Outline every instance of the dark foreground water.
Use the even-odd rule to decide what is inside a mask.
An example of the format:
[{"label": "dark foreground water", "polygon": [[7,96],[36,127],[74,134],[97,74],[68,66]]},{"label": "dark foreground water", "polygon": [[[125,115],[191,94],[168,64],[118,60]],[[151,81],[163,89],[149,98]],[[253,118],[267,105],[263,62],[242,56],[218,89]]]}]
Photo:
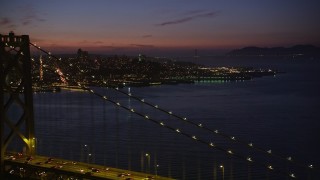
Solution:
[{"label": "dark foreground water", "polygon": [[[313,60],[273,59],[246,59],[210,58],[198,60],[200,63],[212,66],[249,66],[276,69],[287,72],[273,77],[265,77],[242,82],[204,83],[145,87],[141,88],[129,88],[132,94],[180,116],[214,130],[218,130],[228,135],[262,148],[267,151],[271,149],[276,156],[271,156],[257,150],[248,148],[240,143],[206,131],[200,128],[194,127],[120,94],[113,90],[104,88],[93,88],[98,92],[109,97],[150,117],[203,140],[213,142],[222,149],[234,151],[240,158],[230,155],[222,150],[211,148],[192,139],[158,125],[113,105],[85,92],[77,92],[63,91],[59,93],[42,93],[34,95],[35,103],[37,145],[39,154],[60,157],[138,171],[148,172],[181,179],[223,179],[260,179],[287,179],[286,175],[292,172],[301,179],[319,179],[319,171],[312,171],[306,167],[311,164],[320,167],[320,84],[319,77],[320,61]],[[280,158],[291,157],[295,163],[286,162]],[[250,163],[241,158],[251,157],[256,162]],[[275,174],[267,169],[266,165],[273,165]],[[127,86],[122,91],[129,91]]]}]

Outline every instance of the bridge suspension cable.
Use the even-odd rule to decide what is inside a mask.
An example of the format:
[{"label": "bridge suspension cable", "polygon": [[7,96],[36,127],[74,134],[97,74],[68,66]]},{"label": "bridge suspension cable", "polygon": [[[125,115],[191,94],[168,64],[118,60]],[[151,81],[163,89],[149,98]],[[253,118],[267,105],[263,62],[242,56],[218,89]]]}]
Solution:
[{"label": "bridge suspension cable", "polygon": [[258,151],[262,152],[267,155],[278,158],[282,160],[286,161],[307,169],[312,169],[316,168],[312,165],[306,165],[302,163],[295,161],[294,161],[292,157],[284,157],[280,155],[275,153],[270,150],[266,150],[260,147],[256,146],[251,142],[249,142],[224,133],[217,129],[214,130],[206,126],[202,123],[197,123],[188,119],[185,117],[180,116],[176,114],[171,111],[166,110],[145,100],[131,94],[133,93],[129,93],[122,91],[118,88],[110,88],[114,90],[129,97],[141,102],[142,103],[147,105],[171,116],[174,117],[179,120],[192,125],[198,128],[200,128],[214,134],[222,137],[231,141],[240,143],[241,144],[246,146],[246,147],[254,149]]}]

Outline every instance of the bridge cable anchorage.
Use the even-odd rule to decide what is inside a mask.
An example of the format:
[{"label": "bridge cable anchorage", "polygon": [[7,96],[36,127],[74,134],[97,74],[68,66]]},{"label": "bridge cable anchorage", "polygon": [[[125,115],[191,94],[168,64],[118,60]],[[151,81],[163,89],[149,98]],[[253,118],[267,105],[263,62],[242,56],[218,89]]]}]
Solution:
[{"label": "bridge cable anchorage", "polygon": [[237,142],[248,147],[248,148],[252,148],[256,150],[272,157],[275,157],[284,161],[286,161],[307,169],[311,169],[315,167],[314,166],[310,164],[311,165],[306,165],[293,160],[291,157],[284,157],[280,155],[274,153],[272,152],[271,154],[271,150],[266,150],[260,147],[254,146],[252,142],[248,142],[235,137],[236,136],[231,136],[227,134],[221,132],[217,130],[213,130],[205,126],[201,123],[198,124],[198,123],[188,120],[184,117],[175,114],[162,108],[161,108],[157,105],[155,105],[146,101],[145,100],[131,94],[133,93],[127,93],[123,91],[122,91],[118,88],[110,88],[112,89],[131,98],[141,102],[149,106],[167,114],[177,119],[190,124],[197,127],[212,133],[214,134],[218,134],[218,135],[230,140]]},{"label": "bridge cable anchorage", "polygon": [[[159,125],[175,132],[176,132],[177,128],[175,128],[165,125],[165,124],[147,116],[148,118],[144,114],[137,112],[132,109],[122,105],[119,103],[108,98],[108,97],[95,92],[90,88],[85,86],[83,86],[79,83],[76,82],[78,86],[78,87],[95,95],[106,101],[107,101],[124,109],[128,111],[144,118]],[[208,145],[210,147],[214,147],[214,148],[224,152],[240,159],[247,161],[249,161],[248,158],[235,153],[230,150],[225,149],[217,146],[210,142],[204,141],[206,140],[197,139],[196,136],[182,132],[181,132],[180,128],[178,133],[183,135],[194,140],[196,140],[201,143]],[[31,43],[29,44],[33,46],[52,57],[54,59],[59,60],[58,58],[52,55],[46,51],[35,45]],[[277,172],[290,177],[295,178],[296,178],[294,174],[292,173],[288,174],[279,170],[277,170]],[[177,116],[183,120],[192,123],[194,123],[190,121],[187,121],[186,118],[181,118],[181,117],[168,112],[162,109],[160,110],[164,111],[173,116]],[[261,166],[268,167],[271,165],[266,166],[262,163],[259,163],[255,161],[256,164]],[[307,166],[310,168],[315,168],[311,165]],[[145,103],[147,102],[145,102],[140,100],[140,102]],[[197,124],[196,123],[197,127],[201,127]],[[156,107],[153,104],[152,107]],[[253,162],[250,157],[251,162]],[[148,103],[148,104],[152,105],[149,103]],[[202,125],[201,128],[203,128]]]}]

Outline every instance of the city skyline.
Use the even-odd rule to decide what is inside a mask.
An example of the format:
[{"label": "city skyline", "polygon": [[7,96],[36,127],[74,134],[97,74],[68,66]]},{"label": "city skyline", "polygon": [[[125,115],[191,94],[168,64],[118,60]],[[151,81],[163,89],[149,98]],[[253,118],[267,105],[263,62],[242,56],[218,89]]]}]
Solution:
[{"label": "city skyline", "polygon": [[315,0],[311,0],[307,3],[297,0],[281,2],[273,0],[260,2],[247,0],[239,2],[211,1],[207,0],[197,1],[184,1],[180,0],[170,1],[148,1],[144,0],[134,1],[103,1],[99,0],[93,1],[62,1],[46,2],[33,0],[25,2],[15,1],[2,2],[0,17],[1,34],[6,34],[10,31],[14,31],[17,35],[28,34],[32,42],[50,50],[55,53],[74,53],[79,48],[95,53],[114,54],[126,54],[131,55],[139,53],[150,55],[172,54],[177,55],[193,54],[195,49],[199,49],[200,53],[212,54],[224,52],[237,48],[248,46],[270,47],[279,46],[289,47],[298,44],[307,44],[320,45],[320,25],[317,18],[319,14],[318,9],[320,3]]}]

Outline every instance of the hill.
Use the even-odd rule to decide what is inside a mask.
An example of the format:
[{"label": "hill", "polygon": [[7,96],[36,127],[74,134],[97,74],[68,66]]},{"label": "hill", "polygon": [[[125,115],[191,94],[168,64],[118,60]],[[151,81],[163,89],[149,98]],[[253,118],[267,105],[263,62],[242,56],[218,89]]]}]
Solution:
[{"label": "hill", "polygon": [[234,56],[292,56],[311,57],[320,57],[320,48],[312,45],[296,45],[288,48],[282,47],[263,48],[259,47],[247,47],[240,49],[232,50],[231,52],[227,53],[227,55]]}]

